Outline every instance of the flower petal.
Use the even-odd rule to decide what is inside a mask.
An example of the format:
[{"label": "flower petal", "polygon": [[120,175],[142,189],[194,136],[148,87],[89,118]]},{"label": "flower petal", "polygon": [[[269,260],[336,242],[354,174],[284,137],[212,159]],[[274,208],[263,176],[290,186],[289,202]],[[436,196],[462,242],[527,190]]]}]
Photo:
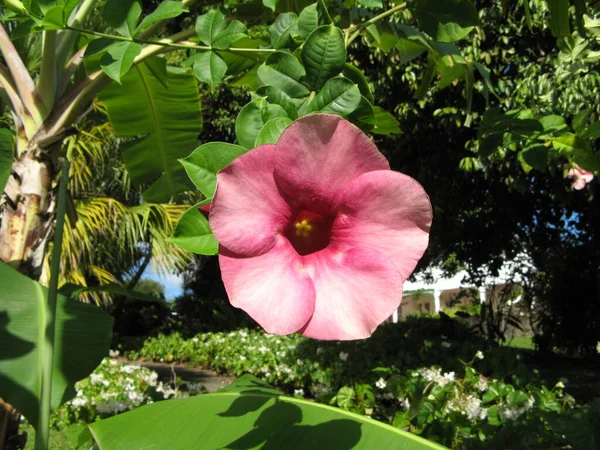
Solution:
[{"label": "flower petal", "polygon": [[365,172],[389,169],[389,163],[366,135],[354,125],[338,116],[326,114],[314,114],[303,117],[296,121],[285,130],[278,141],[275,157],[275,178],[284,191],[293,198],[310,205],[313,211],[321,213],[329,210],[348,183]]},{"label": "flower petal", "polygon": [[354,248],[342,251],[329,247],[324,250],[304,257],[306,269],[313,281],[317,293],[314,314],[301,333],[308,337],[327,340],[344,340],[363,339],[369,337],[380,324],[392,315],[393,311],[398,308],[402,298],[402,278],[392,263],[379,252],[363,248]]},{"label": "flower petal", "polygon": [[209,221],[214,235],[222,245],[237,254],[247,256],[255,256],[265,253],[274,246],[278,235],[288,224],[291,216],[291,209],[282,196],[273,178],[274,164],[273,155],[276,147],[272,145],[263,145],[239,157],[217,174],[217,189],[211,205]]},{"label": "flower petal", "polygon": [[392,171],[378,171],[367,173],[359,177],[348,186],[344,193],[339,214],[333,224],[331,240],[333,244],[341,248],[361,247],[377,250],[394,263],[404,280],[409,277],[427,247],[432,219],[432,208],[428,197],[421,185],[414,179],[401,173]]},{"label": "flower petal", "polygon": [[220,249],[219,259],[222,277],[230,301],[233,306],[243,309],[269,333],[286,334],[296,332],[304,326],[313,314],[315,302],[315,289],[312,281],[303,267],[302,260],[285,237],[280,237],[273,248],[263,255],[247,258],[236,254],[224,248]]}]

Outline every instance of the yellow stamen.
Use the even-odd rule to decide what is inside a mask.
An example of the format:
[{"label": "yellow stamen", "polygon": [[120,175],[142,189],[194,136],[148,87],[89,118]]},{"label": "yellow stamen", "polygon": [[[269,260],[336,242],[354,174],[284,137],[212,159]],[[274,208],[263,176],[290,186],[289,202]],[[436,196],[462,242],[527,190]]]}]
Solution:
[{"label": "yellow stamen", "polygon": [[309,235],[313,227],[309,223],[309,222],[305,219],[300,222],[295,223],[296,233],[297,236],[306,237]]}]

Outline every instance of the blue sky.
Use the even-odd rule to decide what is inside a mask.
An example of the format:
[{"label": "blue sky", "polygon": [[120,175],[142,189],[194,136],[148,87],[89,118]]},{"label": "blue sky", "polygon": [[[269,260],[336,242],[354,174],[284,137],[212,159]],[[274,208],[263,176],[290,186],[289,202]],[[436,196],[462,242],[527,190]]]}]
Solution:
[{"label": "blue sky", "polygon": [[144,273],[142,277],[144,279],[151,279],[159,282],[165,286],[165,295],[167,300],[172,300],[178,296],[182,294],[182,277],[175,274],[170,274],[166,277],[158,274],[149,266]]}]

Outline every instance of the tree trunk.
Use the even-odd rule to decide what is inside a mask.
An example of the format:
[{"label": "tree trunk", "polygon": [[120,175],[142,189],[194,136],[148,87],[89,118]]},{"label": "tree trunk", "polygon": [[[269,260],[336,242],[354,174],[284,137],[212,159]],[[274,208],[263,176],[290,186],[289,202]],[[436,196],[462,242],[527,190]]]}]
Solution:
[{"label": "tree trunk", "polygon": [[0,259],[31,278],[38,280],[42,273],[43,262],[49,237],[52,231],[54,202],[51,193],[53,174],[52,163],[44,156],[48,153],[36,151],[28,151],[14,163],[11,176],[5,190],[5,194],[0,203]]}]

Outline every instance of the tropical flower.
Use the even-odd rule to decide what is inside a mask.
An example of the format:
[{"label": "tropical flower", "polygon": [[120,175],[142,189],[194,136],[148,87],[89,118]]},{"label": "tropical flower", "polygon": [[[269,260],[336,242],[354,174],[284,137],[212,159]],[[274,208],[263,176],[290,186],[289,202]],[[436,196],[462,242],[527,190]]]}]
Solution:
[{"label": "tropical flower", "polygon": [[390,170],[388,162],[366,135],[349,122],[335,115],[317,114],[302,117],[286,129],[276,145],[262,145],[239,157],[218,173],[216,191],[210,210],[210,225],[220,243],[219,258],[223,281],[232,305],[243,309],[269,333],[286,334],[297,332],[312,338],[349,340],[366,338],[399,307],[402,296],[402,284],[412,272],[427,246],[432,214],[429,199],[420,184],[408,176]]},{"label": "tropical flower", "polygon": [[584,188],[594,177],[593,173],[585,170],[576,164],[570,169],[568,173],[568,177],[573,179],[572,188],[576,190],[580,190]]}]

